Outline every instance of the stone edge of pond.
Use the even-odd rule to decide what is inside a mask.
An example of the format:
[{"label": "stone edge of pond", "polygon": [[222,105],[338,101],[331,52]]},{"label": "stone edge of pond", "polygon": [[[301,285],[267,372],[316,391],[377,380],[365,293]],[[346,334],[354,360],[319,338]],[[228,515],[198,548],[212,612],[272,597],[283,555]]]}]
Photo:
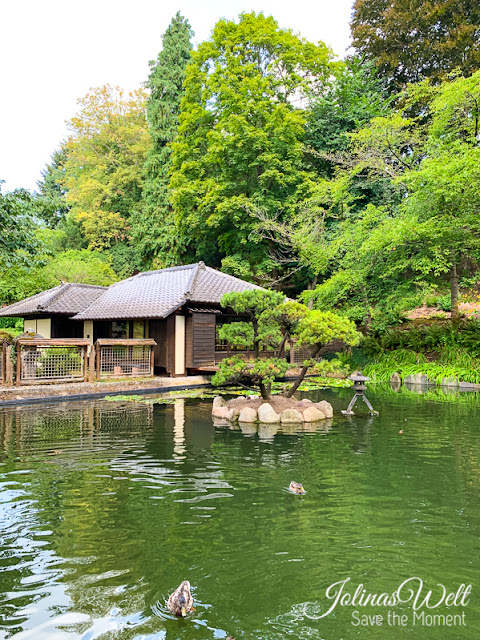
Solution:
[{"label": "stone edge of pond", "polygon": [[44,404],[59,402],[83,400],[100,399],[106,396],[125,395],[143,395],[163,393],[167,393],[173,391],[181,391],[191,389],[209,388],[212,385],[208,382],[193,384],[183,384],[132,389],[127,391],[120,389],[109,391],[79,393],[63,395],[35,396],[31,396],[24,398],[17,398],[0,401],[0,410],[4,407],[19,405]]},{"label": "stone edge of pond", "polygon": [[[455,389],[461,391],[480,391],[480,384],[467,382],[461,380],[453,376],[443,378],[441,382],[439,382],[435,379],[430,377],[425,373],[410,374],[402,378],[399,372],[394,372],[390,378],[389,382],[394,385],[398,385],[413,386],[431,387]],[[378,382],[373,379],[372,378],[373,383]]]},{"label": "stone edge of pond", "polygon": [[[210,376],[184,376],[177,378],[163,378],[172,382],[165,385],[148,386],[142,387],[142,383],[108,382],[102,383],[102,390],[95,391],[95,386],[100,383],[75,383],[56,385],[41,385],[34,387],[0,387],[0,408],[18,405],[28,405],[81,400],[100,399],[106,396],[125,395],[144,395],[156,393],[166,393],[177,390],[179,391],[191,389],[212,388],[210,381]],[[9,399],[1,398],[2,394],[15,396],[16,393],[26,397],[13,397]],[[294,380],[295,376],[286,376],[285,381]],[[79,384],[85,392],[71,393],[79,390]],[[229,390],[224,390],[227,395]],[[151,381],[143,384],[151,384]],[[58,394],[53,391],[60,391]],[[173,383],[176,379],[177,383]]]}]

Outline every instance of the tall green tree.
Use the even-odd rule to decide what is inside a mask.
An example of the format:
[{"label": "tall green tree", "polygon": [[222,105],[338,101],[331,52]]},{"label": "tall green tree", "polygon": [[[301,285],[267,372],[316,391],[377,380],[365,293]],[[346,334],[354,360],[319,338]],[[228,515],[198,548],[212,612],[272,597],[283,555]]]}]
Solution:
[{"label": "tall green tree", "polygon": [[186,66],[190,60],[192,48],[191,40],[193,33],[187,20],[177,12],[162,38],[163,47],[156,60],[150,62],[150,74],[146,87],[151,90],[147,102],[147,116],[152,144],[147,154],[144,167],[143,189],[141,206],[132,221],[132,237],[143,259],[150,260],[160,254],[171,253],[175,245],[175,231],[170,212],[169,195],[169,173],[171,166],[171,144],[177,132],[180,103],[184,93],[183,87]]},{"label": "tall green tree", "polygon": [[331,71],[330,53],[325,45],[309,43],[288,30],[280,29],[273,18],[253,13],[240,14],[239,21],[219,20],[210,40],[201,44],[192,55],[192,62],[187,68],[178,135],[173,145],[171,187],[178,234],[183,244],[183,257],[202,258],[212,263],[223,261],[224,268],[241,276],[261,280],[280,266],[271,257],[270,243],[252,233],[259,223],[253,212],[260,211],[267,216],[286,215],[311,184],[304,163],[304,146],[305,111],[299,107],[321,91]]},{"label": "tall green tree", "polygon": [[305,144],[319,155],[313,157],[312,161],[316,162],[321,173],[331,176],[335,165],[335,154],[348,151],[351,145],[349,134],[366,126],[375,117],[387,115],[391,112],[391,99],[386,95],[385,82],[381,79],[372,62],[365,61],[356,55],[346,59],[344,63],[337,66],[323,94],[311,104],[307,118]]},{"label": "tall green tree", "polygon": [[66,155],[65,148],[61,147],[52,154],[51,161],[41,172],[42,178],[37,184],[39,191],[37,214],[50,228],[54,228],[60,223],[64,222],[69,209],[66,199],[65,176],[65,169]]},{"label": "tall green tree", "polygon": [[140,89],[125,96],[124,90],[107,85],[93,90],[79,101],[81,111],[68,122],[71,133],[65,148],[67,157],[63,165],[65,173],[64,186],[67,190],[66,199],[72,214],[81,224],[91,249],[104,250],[116,243],[128,240],[131,214],[140,201],[142,193],[142,169],[150,143],[146,120],[146,93]]},{"label": "tall green tree", "polygon": [[444,79],[454,69],[459,68],[465,76],[480,68],[480,4],[474,0],[355,0],[351,25],[354,48],[367,59],[375,62],[381,73],[388,81],[394,92],[407,84],[427,78],[437,81]]},{"label": "tall green tree", "polygon": [[28,265],[32,258],[43,245],[37,234],[38,224],[35,219],[36,207],[35,200],[31,193],[24,189],[18,189],[12,192],[2,193],[1,188],[3,181],[0,181],[0,275],[20,265]]},{"label": "tall green tree", "polygon": [[402,180],[409,193],[404,206],[405,210],[416,217],[419,228],[430,238],[422,248],[420,255],[425,260],[430,260],[433,269],[438,273],[448,273],[450,281],[452,314],[458,316],[459,279],[460,273],[469,259],[480,260],[480,70],[468,78],[461,77],[449,82],[442,83],[430,106],[432,116],[422,160],[419,166],[407,171]]},{"label": "tall green tree", "polygon": [[453,315],[457,314],[459,277],[468,264],[480,260],[480,199],[478,187],[480,183],[480,70],[468,78],[458,77],[444,82],[430,92],[418,84],[418,94],[423,101],[426,95],[431,96],[424,109],[429,117],[406,118],[399,112],[387,117],[375,118],[368,127],[353,135],[352,160],[357,164],[353,171],[364,170],[390,178],[401,197],[397,207],[368,207],[358,216],[347,216],[337,229],[330,243],[330,273],[312,295],[320,309],[363,298],[364,310],[374,303],[378,304],[408,285],[428,281],[443,285],[449,280]]}]

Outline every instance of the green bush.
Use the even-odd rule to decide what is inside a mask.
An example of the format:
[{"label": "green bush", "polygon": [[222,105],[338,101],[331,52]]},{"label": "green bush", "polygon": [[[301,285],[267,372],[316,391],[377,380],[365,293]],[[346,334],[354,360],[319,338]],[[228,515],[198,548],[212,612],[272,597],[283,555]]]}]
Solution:
[{"label": "green bush", "polygon": [[4,341],[5,339],[8,343],[12,343],[15,336],[13,332],[9,331],[10,330],[0,328],[0,343]]},{"label": "green bush", "polygon": [[452,308],[451,305],[451,296],[449,293],[438,298],[437,303],[441,310],[446,312],[450,312]]}]

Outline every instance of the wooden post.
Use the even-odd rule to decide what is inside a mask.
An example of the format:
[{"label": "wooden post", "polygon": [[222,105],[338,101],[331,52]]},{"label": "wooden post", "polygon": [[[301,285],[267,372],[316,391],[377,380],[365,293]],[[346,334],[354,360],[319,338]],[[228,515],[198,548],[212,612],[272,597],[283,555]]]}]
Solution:
[{"label": "wooden post", "polygon": [[10,345],[6,345],[5,354],[6,359],[5,362],[5,383],[9,386],[13,386],[13,364],[11,358],[12,347]]},{"label": "wooden post", "polygon": [[6,350],[7,344],[5,340],[2,342],[1,359],[2,359],[1,366],[1,375],[0,384],[4,384],[6,375]]},{"label": "wooden post", "polygon": [[16,355],[17,353],[16,362],[16,386],[20,386],[21,382],[21,369],[22,365],[21,360],[21,346],[18,342],[17,344],[17,348]]},{"label": "wooden post", "polygon": [[88,382],[93,383],[95,379],[95,348],[92,346],[90,349],[90,353],[88,359],[88,365],[89,373]]},{"label": "wooden post", "polygon": [[293,366],[295,364],[294,355],[294,344],[293,340],[290,340],[290,364]]},{"label": "wooden post", "polygon": [[98,346],[96,352],[96,379],[99,380],[100,378],[100,360],[101,348],[102,347]]},{"label": "wooden post", "polygon": [[153,376],[154,376],[154,348],[152,345],[150,348],[150,375]]},{"label": "wooden post", "polygon": [[88,382],[88,364],[87,351],[87,347],[82,347],[83,366],[84,368],[84,382]]}]

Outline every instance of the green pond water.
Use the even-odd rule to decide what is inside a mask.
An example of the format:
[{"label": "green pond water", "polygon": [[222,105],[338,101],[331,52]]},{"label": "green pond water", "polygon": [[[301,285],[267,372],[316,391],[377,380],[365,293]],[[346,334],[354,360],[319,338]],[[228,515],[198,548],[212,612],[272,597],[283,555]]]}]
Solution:
[{"label": "green pond water", "polygon": [[[315,428],[278,430],[267,426],[256,431],[213,426],[210,400],[177,400],[172,406],[98,401],[3,409],[0,413],[0,593],[0,638],[28,638],[37,640],[117,638],[126,639],[210,640],[215,638],[348,640],[352,638],[470,640],[480,638],[479,564],[480,516],[480,400],[473,394],[451,398],[369,388],[368,396],[381,415],[371,419],[360,402],[354,418],[340,416],[351,396],[350,389],[310,392],[311,399],[328,399],[336,409],[335,418]],[[472,583],[472,594],[461,604],[420,610],[429,614],[462,615],[463,626],[431,626],[429,617],[413,622],[412,601],[391,606],[338,606],[323,618],[333,603],[325,593],[330,585],[349,578],[342,593],[353,592],[360,583],[368,593],[393,593],[404,580],[416,577],[424,580],[423,598],[433,588],[431,607],[438,599],[442,583],[449,592]],[[174,619],[165,607],[166,598],[185,578],[191,582],[196,611],[187,619]],[[285,491],[292,479],[303,483],[308,493],[300,498]],[[358,625],[361,615],[384,616],[381,624]],[[389,626],[388,613],[406,615],[405,626]]]}]

